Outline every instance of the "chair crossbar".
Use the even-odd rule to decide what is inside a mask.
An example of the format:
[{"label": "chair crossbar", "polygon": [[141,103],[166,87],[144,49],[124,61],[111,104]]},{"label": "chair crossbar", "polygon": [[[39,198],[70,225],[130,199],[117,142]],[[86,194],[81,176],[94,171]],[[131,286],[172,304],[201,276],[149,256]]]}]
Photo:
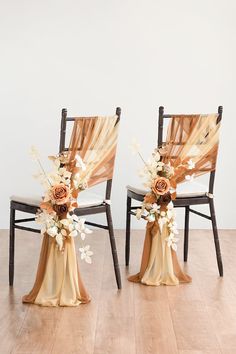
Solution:
[{"label": "chair crossbar", "polygon": [[37,233],[41,233],[41,230],[27,227],[18,225],[14,225],[15,230],[16,229],[20,229],[21,230],[33,232]]},{"label": "chair crossbar", "polygon": [[197,215],[207,219],[210,220],[212,220],[210,216],[207,215],[193,209],[189,208],[189,211]]},{"label": "chair crossbar", "polygon": [[88,225],[93,226],[104,229],[108,230],[109,229],[107,225],[103,225],[87,221],[85,221],[85,224]]},{"label": "chair crossbar", "polygon": [[35,218],[28,218],[24,219],[19,219],[15,220],[14,224],[15,222],[15,224],[18,223],[26,222],[35,221]]}]

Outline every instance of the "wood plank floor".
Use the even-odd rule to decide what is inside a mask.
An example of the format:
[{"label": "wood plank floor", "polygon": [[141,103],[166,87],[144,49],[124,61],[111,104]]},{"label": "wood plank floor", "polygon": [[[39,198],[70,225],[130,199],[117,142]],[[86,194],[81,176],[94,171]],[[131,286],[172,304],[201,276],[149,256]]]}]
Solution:
[{"label": "wood plank floor", "polygon": [[[138,271],[143,240],[144,231],[132,231],[132,241],[131,264],[128,270],[124,264],[124,231],[117,231],[116,236],[123,283],[123,291],[117,291],[114,276],[107,232],[95,230],[89,237],[89,242],[95,254],[92,266],[81,263],[83,278],[92,297],[92,302],[87,305],[82,305],[77,308],[43,308],[33,305],[23,305],[20,298],[31,289],[35,275],[40,247],[41,236],[23,232],[17,232],[16,243],[16,267],[15,284],[11,290],[8,286],[8,232],[0,230],[0,354],[133,354],[189,354],[212,353],[236,354],[236,230],[221,230],[220,235],[225,275],[223,279],[218,278],[213,239],[211,231],[201,230],[192,230],[190,236],[189,263],[183,267],[193,278],[193,283],[172,287],[150,287],[131,283],[126,280],[127,276]],[[180,260],[182,260],[182,244],[180,240],[178,251]]]}]

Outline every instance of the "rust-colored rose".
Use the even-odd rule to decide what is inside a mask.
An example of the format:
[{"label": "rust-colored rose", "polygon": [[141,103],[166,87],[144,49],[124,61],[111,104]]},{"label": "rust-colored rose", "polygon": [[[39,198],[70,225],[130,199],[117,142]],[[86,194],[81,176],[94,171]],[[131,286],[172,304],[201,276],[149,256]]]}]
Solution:
[{"label": "rust-colored rose", "polygon": [[62,183],[59,184],[54,186],[53,187],[51,191],[51,198],[54,203],[59,205],[64,204],[67,202],[70,196],[70,190],[67,186]]},{"label": "rust-colored rose", "polygon": [[160,198],[158,200],[158,204],[162,205],[166,205],[170,203],[172,199],[171,194],[172,193],[168,192],[165,194],[160,196]]},{"label": "rust-colored rose", "polygon": [[152,186],[152,189],[155,194],[162,195],[166,194],[169,191],[170,187],[170,183],[168,179],[163,177],[157,177]]},{"label": "rust-colored rose", "polygon": [[67,204],[63,204],[57,205],[58,204],[54,205],[54,211],[60,216],[66,214],[67,214],[68,210],[68,208]]}]

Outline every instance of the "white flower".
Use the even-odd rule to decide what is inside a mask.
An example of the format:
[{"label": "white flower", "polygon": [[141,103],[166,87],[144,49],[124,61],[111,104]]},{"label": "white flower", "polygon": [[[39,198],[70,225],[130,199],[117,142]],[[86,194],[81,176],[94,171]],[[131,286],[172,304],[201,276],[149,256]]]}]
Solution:
[{"label": "white flower", "polygon": [[174,251],[176,252],[177,251],[177,247],[176,243],[172,242],[171,246]]},{"label": "white flower", "polygon": [[162,171],[164,164],[163,162],[158,162],[156,166],[158,167],[156,167],[157,171]]},{"label": "white flower", "polygon": [[168,247],[172,247],[172,248],[175,252],[177,249],[176,241],[177,243],[179,239],[175,237],[176,236],[172,233],[170,233],[168,237],[165,239],[167,243]]},{"label": "white flower", "polygon": [[91,264],[92,262],[91,257],[93,254],[92,250],[91,252],[90,250],[90,246],[88,245],[84,246],[86,247],[79,248],[79,250],[81,253],[81,257],[82,261],[84,259],[87,263]]},{"label": "white flower", "polygon": [[190,159],[190,161],[189,159],[187,163],[188,165],[188,169],[190,170],[194,168],[195,168],[195,161],[194,163],[192,159]]},{"label": "white flower", "polygon": [[156,203],[155,202],[152,206],[152,208],[150,212],[153,213],[159,213],[160,207],[161,206]]},{"label": "white flower", "polygon": [[59,168],[61,164],[61,162],[59,158],[54,158],[53,156],[53,164],[54,164],[56,169],[60,169]]},{"label": "white flower", "polygon": [[71,172],[67,171],[67,170],[64,166],[63,168],[59,168],[59,171],[58,171],[60,175],[64,177],[65,178],[70,178],[72,174]]},{"label": "white flower", "polygon": [[69,220],[70,220],[68,215],[68,219],[62,219],[61,218],[60,223],[66,227],[64,228],[68,228],[69,226]]},{"label": "white flower", "polygon": [[195,174],[191,174],[193,175],[187,175],[185,176],[185,180],[189,181],[193,181]]},{"label": "white flower", "polygon": [[37,213],[35,219],[36,223],[41,224],[41,233],[44,234],[47,230],[49,228],[57,225],[57,222],[58,218],[56,214],[57,213],[53,213],[49,214],[44,210]]},{"label": "white flower", "polygon": [[30,150],[30,154],[32,158],[32,159],[37,160],[40,158],[40,155],[38,151],[35,146],[31,146]]},{"label": "white flower", "polygon": [[61,229],[61,233],[63,236],[67,236],[67,231],[65,229]]},{"label": "white flower", "polygon": [[61,251],[63,247],[63,237],[61,233],[60,233],[56,235],[56,241],[59,247],[60,252]]},{"label": "white flower", "polygon": [[75,157],[77,162],[76,163],[76,167],[80,167],[82,170],[83,171],[87,170],[86,169],[86,166],[83,161],[81,157],[77,154]]},{"label": "white flower", "polygon": [[71,219],[77,222],[79,222],[79,220],[86,220],[84,219],[79,219],[77,215],[76,214],[72,214],[74,215],[70,216]]},{"label": "white flower", "polygon": [[70,237],[74,237],[78,236],[78,234],[77,230],[72,230],[69,235]]},{"label": "white flower", "polygon": [[55,237],[56,236],[58,232],[58,228],[55,226],[53,226],[47,229],[47,231],[48,235],[52,237]]},{"label": "white flower", "polygon": [[142,213],[142,209],[138,208],[137,210],[136,208],[136,217],[139,221],[141,219]]},{"label": "white flower", "polygon": [[151,213],[145,218],[150,222],[154,222],[156,218],[155,215],[156,214]]},{"label": "white flower", "polygon": [[77,173],[73,175],[73,180],[74,186],[77,190],[79,186],[81,180],[80,173]]},{"label": "white flower", "polygon": [[153,153],[153,157],[155,161],[159,161],[160,159],[160,153],[158,151],[155,151],[154,155]]},{"label": "white flower", "polygon": [[130,145],[130,148],[133,154],[135,154],[139,153],[140,149],[140,144],[135,140],[137,139],[132,139],[132,141]]},{"label": "white flower", "polygon": [[162,233],[163,226],[167,223],[168,219],[165,217],[161,217],[161,215],[158,219],[158,222],[160,230]]},{"label": "white flower", "polygon": [[172,201],[168,203],[167,208],[168,210],[172,210],[174,207],[174,205]]},{"label": "white flower", "polygon": [[179,234],[179,232],[177,228],[177,223],[176,222],[172,222],[168,224],[169,230],[174,234]]},{"label": "white flower", "polygon": [[85,222],[86,220],[83,218],[82,218],[78,220],[76,226],[75,224],[76,229],[80,232],[83,232],[87,234],[91,234],[92,233],[92,229],[91,231],[90,229],[86,227]]}]

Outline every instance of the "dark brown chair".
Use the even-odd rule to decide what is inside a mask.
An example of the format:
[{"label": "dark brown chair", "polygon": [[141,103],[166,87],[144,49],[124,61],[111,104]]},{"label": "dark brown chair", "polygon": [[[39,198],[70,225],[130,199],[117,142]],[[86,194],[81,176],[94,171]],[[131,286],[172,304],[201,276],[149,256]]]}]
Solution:
[{"label": "dark brown chair", "polygon": [[[185,208],[185,218],[184,241],[184,261],[187,262],[188,254],[189,232],[189,216],[190,212],[207,219],[211,220],[214,238],[217,262],[220,276],[223,276],[223,267],[220,248],[217,226],[215,213],[214,202],[212,197],[214,188],[215,170],[209,173],[209,184],[208,188],[198,183],[193,183],[190,190],[185,190],[187,184],[184,183],[180,185],[180,191],[177,190],[177,197],[173,202],[175,207],[181,207]],[[129,266],[130,252],[130,237],[131,215],[135,215],[135,210],[141,206],[132,206],[132,199],[142,202],[145,194],[149,191],[131,186],[127,186],[127,198],[126,221],[126,237],[125,254],[126,266]],[[164,107],[159,107],[158,132],[158,146],[161,147],[164,142],[163,139],[163,127],[164,119],[171,118],[174,114],[164,114]],[[194,205],[201,205],[204,204],[209,204],[210,216],[204,214],[191,208]],[[219,105],[218,110],[218,122],[222,119],[223,107]]]},{"label": "dark brown chair", "polygon": [[[109,234],[114,267],[117,285],[118,289],[121,289],[121,279],[116,246],[113,227],[111,208],[109,201],[111,196],[112,182],[112,178],[106,182],[105,198],[96,195],[88,196],[83,200],[83,193],[80,194],[81,196],[79,204],[81,206],[75,210],[76,215],[81,216],[106,213],[107,225],[100,224],[86,221],[85,224],[108,230]],[[32,214],[36,214],[37,210],[39,209],[39,205],[41,201],[41,197],[39,196],[28,198],[12,196],[10,204],[10,232],[9,255],[9,283],[12,287],[14,279],[14,263],[15,241],[15,229],[17,229],[40,233],[40,230],[31,227],[20,225],[22,223],[35,221],[35,217],[30,218],[16,219],[16,211]],[[59,152],[68,150],[65,145],[67,123],[75,121],[75,117],[67,117],[67,109],[62,109],[60,139]],[[121,110],[118,106],[116,109],[117,120],[120,121]]]}]

